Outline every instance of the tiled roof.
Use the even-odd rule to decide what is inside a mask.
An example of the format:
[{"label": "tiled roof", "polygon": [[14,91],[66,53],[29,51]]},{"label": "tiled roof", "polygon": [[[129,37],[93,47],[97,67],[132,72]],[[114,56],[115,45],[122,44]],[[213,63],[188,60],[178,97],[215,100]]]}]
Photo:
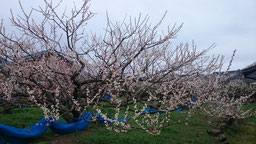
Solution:
[{"label": "tiled roof", "polygon": [[0,67],[5,65],[6,64],[13,62],[11,60],[4,57],[0,56]]},{"label": "tiled roof", "polygon": [[255,74],[256,70],[256,62],[252,63],[252,64],[248,66],[243,69],[242,68],[242,72],[246,78],[255,79],[256,80]]},{"label": "tiled roof", "polygon": [[256,71],[256,62],[253,63],[243,69],[242,70],[243,73],[246,74],[251,73]]},{"label": "tiled roof", "polygon": [[[24,59],[27,60],[31,60],[33,58],[37,58],[43,56],[45,56],[55,53],[60,57],[64,59],[69,62],[70,62],[69,60],[62,55],[63,54],[57,51],[53,51],[55,52],[48,50],[44,51],[42,51],[29,55],[24,56]],[[9,61],[4,58],[0,57],[0,67],[5,65],[7,63],[12,63],[12,61]]]},{"label": "tiled roof", "polygon": [[251,69],[256,67],[256,62],[255,62],[250,65],[244,68],[243,70]]},{"label": "tiled roof", "polygon": [[36,58],[41,56],[53,54],[54,52],[58,54],[57,55],[64,58],[62,54],[60,52],[56,51],[53,52],[49,50],[45,50],[47,51],[42,51],[29,55],[24,56],[24,59],[27,60],[31,59],[32,57]]}]

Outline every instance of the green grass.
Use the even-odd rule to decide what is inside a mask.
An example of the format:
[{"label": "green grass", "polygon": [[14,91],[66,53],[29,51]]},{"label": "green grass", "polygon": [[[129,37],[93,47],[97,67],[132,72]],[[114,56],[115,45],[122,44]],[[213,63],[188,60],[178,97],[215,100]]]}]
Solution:
[{"label": "green grass", "polygon": [[[147,133],[143,130],[138,129],[134,129],[126,133],[117,133],[112,131],[106,130],[105,126],[97,124],[93,124],[88,127],[85,131],[67,135],[65,135],[58,137],[53,141],[51,142],[56,143],[70,143],[70,142],[78,144],[117,144],[121,143],[130,144],[171,144],[185,144],[183,143],[192,144],[203,144],[207,143],[212,144],[216,144],[217,142],[214,138],[210,136],[205,132],[213,127],[207,122],[203,120],[198,119],[198,117],[194,116],[189,120],[188,125],[182,124],[177,124],[163,129],[159,136],[153,136]],[[174,112],[172,116],[173,118],[173,122],[176,122],[177,120],[185,117],[185,112]],[[38,139],[37,142],[41,140],[40,144],[44,144],[49,143],[49,141],[44,141],[42,137]],[[128,123],[134,123],[132,120]]]},{"label": "green grass", "polygon": [[231,144],[256,144],[256,108],[256,104],[247,104],[243,107],[245,107],[245,109],[252,109],[253,113],[252,117],[249,117],[249,118],[237,121],[230,126],[226,131],[226,135],[228,140],[229,140]]},{"label": "green grass", "polygon": [[[199,113],[194,115],[188,120],[188,125],[182,124],[177,124],[164,128],[159,136],[153,136],[147,133],[143,130],[137,129],[133,129],[126,133],[118,133],[108,130],[103,126],[99,124],[91,124],[86,130],[66,135],[58,135],[49,130],[44,135],[34,139],[31,143],[36,144],[60,143],[65,144],[109,144],[107,143],[116,144],[122,143],[129,144],[138,144],[136,143],[145,144],[199,144],[216,144],[217,142],[214,138],[208,135],[206,131],[213,128],[213,125],[209,124],[207,118]],[[226,130],[226,135],[231,144],[249,143],[250,144],[256,143],[256,117],[254,114],[252,117],[239,121],[237,121]],[[17,127],[24,128],[32,125],[39,121],[44,116],[41,110],[37,108],[26,108],[24,109],[15,109],[11,110],[11,114],[0,114],[0,123]],[[186,112],[172,112],[171,119],[173,123],[185,118]],[[249,108],[251,109],[256,110],[256,104],[249,104],[244,106],[247,110]],[[115,112],[111,110],[106,108],[105,112],[109,112],[113,113]],[[132,120],[128,122],[133,125],[136,123]]]},{"label": "green grass", "polygon": [[226,130],[226,134],[227,138],[230,142],[232,144],[256,144],[256,121],[255,117],[250,117],[252,118],[248,118],[245,120],[238,121],[233,124]]},{"label": "green grass", "polygon": [[[164,128],[159,136],[153,136],[147,133],[143,130],[139,130],[139,129],[132,130],[126,133],[114,133],[116,132],[106,130],[104,127],[92,126],[90,131],[91,135],[83,135],[83,133],[77,135],[76,138],[78,141],[78,143],[85,144],[109,144],[107,143],[116,144],[122,143],[131,144],[163,144],[176,143],[174,144],[192,143],[196,144],[200,143],[202,144],[207,143],[211,143],[213,144],[217,142],[210,136],[206,133],[207,129],[212,127],[211,126],[207,124],[209,123],[203,121],[195,120],[195,118],[193,118],[189,121],[189,125],[179,124]],[[172,116],[176,118],[180,117],[180,113],[177,113]]]},{"label": "green grass", "polygon": [[11,126],[14,126],[20,128],[25,128],[32,125],[36,124],[37,122],[43,118],[43,113],[41,109],[37,108],[16,108],[11,110],[10,114],[0,114],[0,123],[3,124]]}]

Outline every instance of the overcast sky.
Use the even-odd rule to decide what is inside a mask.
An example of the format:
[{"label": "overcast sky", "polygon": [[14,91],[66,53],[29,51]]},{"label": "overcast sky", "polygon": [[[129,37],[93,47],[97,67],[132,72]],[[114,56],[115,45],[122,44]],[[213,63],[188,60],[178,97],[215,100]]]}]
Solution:
[{"label": "overcast sky", "polygon": [[[256,62],[256,0],[157,0],[91,0],[91,11],[97,13],[88,23],[88,28],[92,29],[92,31],[98,32],[102,31],[106,24],[106,10],[112,21],[122,21],[125,16],[132,16],[137,17],[140,13],[145,16],[146,15],[150,15],[150,22],[154,23],[158,22],[161,17],[167,11],[167,15],[161,28],[167,27],[169,25],[171,26],[176,23],[179,24],[184,23],[183,29],[179,32],[178,37],[175,41],[175,43],[180,42],[191,42],[193,39],[199,48],[202,49],[209,47],[212,43],[216,43],[217,47],[208,54],[221,54],[225,56],[226,62],[228,62],[234,49],[238,49],[231,70],[241,69],[254,62]],[[14,13],[19,13],[19,9],[18,0],[2,0],[0,7],[0,19],[4,19],[5,25],[11,25],[7,22],[10,15],[10,9],[13,9]],[[42,4],[42,0],[20,0],[26,8],[34,7]],[[69,6],[73,4],[72,0],[63,0],[64,4],[65,5]],[[76,2],[79,6],[80,0],[76,0]]]}]

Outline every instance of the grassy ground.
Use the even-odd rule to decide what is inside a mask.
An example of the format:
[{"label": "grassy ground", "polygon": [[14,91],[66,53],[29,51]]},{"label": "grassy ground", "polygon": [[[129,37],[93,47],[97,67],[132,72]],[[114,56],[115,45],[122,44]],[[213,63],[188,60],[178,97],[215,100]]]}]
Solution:
[{"label": "grassy ground", "polygon": [[[256,144],[256,113],[253,113],[252,117],[248,118],[244,120],[236,121],[232,126],[228,128],[226,132],[227,137],[230,142],[230,143],[237,144]],[[252,111],[256,112],[256,104],[249,104],[244,106],[248,109],[252,109]]]},{"label": "grassy ground", "polygon": [[[55,144],[59,143],[66,144],[106,144],[110,143],[115,144],[119,143],[132,144],[138,144],[136,143],[145,144],[181,144],[185,143],[194,144],[206,144],[204,143],[214,144],[218,142],[212,137],[208,135],[206,131],[214,127],[210,124],[204,116],[200,115],[193,115],[191,119],[189,120],[188,125],[182,124],[177,124],[163,129],[159,136],[153,136],[149,134],[142,130],[136,129],[130,131],[126,133],[121,133],[119,134],[112,131],[107,130],[104,126],[96,124],[92,124],[84,131],[66,135],[58,135],[49,130],[42,136],[34,139],[31,143],[36,144],[46,144],[50,143]],[[249,143],[253,144],[256,143],[256,116],[254,115],[253,117],[240,121],[235,122],[234,124],[227,129],[226,133],[227,137],[231,144]],[[0,114],[0,123],[18,127],[23,128],[33,125],[43,117],[42,110],[35,108],[28,108],[24,109],[15,109],[11,111],[11,114]],[[173,112],[172,119],[175,123],[178,119],[182,119],[185,115],[184,112]],[[248,108],[254,108],[256,111],[256,105],[249,105],[244,106]]]}]

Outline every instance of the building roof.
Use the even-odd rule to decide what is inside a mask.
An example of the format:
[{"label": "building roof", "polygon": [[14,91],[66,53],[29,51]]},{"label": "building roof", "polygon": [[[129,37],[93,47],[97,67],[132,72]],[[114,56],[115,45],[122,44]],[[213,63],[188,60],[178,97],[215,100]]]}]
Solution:
[{"label": "building roof", "polygon": [[253,63],[241,70],[244,71],[255,71],[256,69],[256,62]]},{"label": "building roof", "polygon": [[44,51],[36,52],[36,53],[24,56],[25,61],[26,60],[29,60],[33,58],[37,58],[43,56],[47,56],[55,53],[60,57],[64,58],[64,56],[62,55],[63,54],[57,51],[54,51],[46,50]]},{"label": "building roof", "polygon": [[[25,55],[24,58],[26,60],[31,60],[35,58],[38,58],[44,56],[48,56],[55,53],[57,54],[57,56],[61,57],[63,59],[68,62],[72,62],[71,61],[64,57],[62,53],[57,51],[56,51],[44,50],[46,51],[42,51],[34,53],[29,55]],[[3,57],[0,56],[0,67],[3,66],[8,63],[13,63],[12,61],[8,60]]]},{"label": "building roof", "polygon": [[0,67],[5,65],[6,64],[12,63],[13,62],[9,59],[5,57],[1,56],[0,57]]},{"label": "building roof", "polygon": [[4,65],[5,59],[0,56],[0,66]]},{"label": "building roof", "polygon": [[248,76],[254,73],[256,73],[256,62],[253,63],[243,69],[242,68],[242,72],[245,76],[245,77],[253,79],[256,79],[256,76],[252,75],[254,76]]}]

